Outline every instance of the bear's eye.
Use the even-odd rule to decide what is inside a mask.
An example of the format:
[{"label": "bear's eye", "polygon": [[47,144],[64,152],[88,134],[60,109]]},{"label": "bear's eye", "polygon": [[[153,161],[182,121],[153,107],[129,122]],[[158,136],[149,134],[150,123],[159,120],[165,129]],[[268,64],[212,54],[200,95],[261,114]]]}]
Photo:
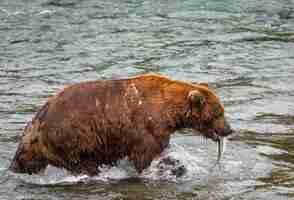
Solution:
[{"label": "bear's eye", "polygon": [[219,105],[215,105],[212,107],[212,111],[215,117],[218,118],[223,116],[224,114],[220,108]]}]

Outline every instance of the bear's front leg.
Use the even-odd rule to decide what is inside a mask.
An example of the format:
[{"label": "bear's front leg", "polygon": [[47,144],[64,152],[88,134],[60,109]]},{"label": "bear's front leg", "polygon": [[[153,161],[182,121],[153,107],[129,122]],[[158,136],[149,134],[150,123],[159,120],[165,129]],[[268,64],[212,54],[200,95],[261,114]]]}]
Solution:
[{"label": "bear's front leg", "polygon": [[137,172],[140,173],[145,169],[149,167],[153,159],[160,154],[163,150],[160,145],[154,138],[151,134],[144,134],[141,138],[134,146],[130,155],[129,154],[129,159],[134,162],[134,166],[135,166]]}]

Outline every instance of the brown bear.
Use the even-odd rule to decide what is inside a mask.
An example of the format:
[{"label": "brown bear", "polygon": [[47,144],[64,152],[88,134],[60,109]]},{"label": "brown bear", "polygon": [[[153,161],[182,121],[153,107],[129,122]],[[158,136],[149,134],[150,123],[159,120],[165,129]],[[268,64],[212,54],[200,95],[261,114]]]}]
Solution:
[{"label": "brown bear", "polygon": [[40,108],[31,122],[27,124],[20,143],[9,169],[18,173],[36,173],[45,169],[48,164],[68,170],[75,174],[84,173],[91,175],[99,174],[99,168],[102,164],[113,165],[119,160],[126,157],[133,162],[138,174],[148,167],[153,159],[157,156],[168,146],[170,135],[179,129],[190,128],[215,141],[232,133],[232,131],[224,116],[224,108],[215,93],[204,84],[198,84],[174,80],[157,74],[146,74],[131,78],[116,80],[102,80],[85,82],[68,86],[56,95],[50,98],[45,105]]}]

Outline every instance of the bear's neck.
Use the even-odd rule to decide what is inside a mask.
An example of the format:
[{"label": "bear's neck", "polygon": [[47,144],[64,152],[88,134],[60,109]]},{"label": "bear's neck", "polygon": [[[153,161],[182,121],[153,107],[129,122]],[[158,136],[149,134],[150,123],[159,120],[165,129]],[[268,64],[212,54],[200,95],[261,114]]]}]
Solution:
[{"label": "bear's neck", "polygon": [[184,105],[180,105],[175,108],[175,107],[168,109],[166,109],[164,124],[166,124],[169,129],[169,134],[171,134],[175,132],[176,131],[187,128],[192,128],[192,123],[189,116],[190,109],[188,105],[187,107],[187,104],[182,104]]}]

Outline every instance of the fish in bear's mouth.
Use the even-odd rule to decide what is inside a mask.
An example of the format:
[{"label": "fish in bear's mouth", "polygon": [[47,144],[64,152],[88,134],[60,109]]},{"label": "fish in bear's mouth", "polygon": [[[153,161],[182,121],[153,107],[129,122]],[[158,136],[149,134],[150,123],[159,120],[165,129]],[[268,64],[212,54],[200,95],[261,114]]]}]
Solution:
[{"label": "fish in bear's mouth", "polygon": [[227,129],[225,134],[224,136],[219,134],[215,131],[208,131],[203,137],[208,139],[208,138],[215,142],[216,142],[217,146],[217,160],[213,168],[218,165],[220,165],[221,161],[222,158],[225,151],[227,140],[227,136],[233,133],[233,131],[230,127],[229,129]]},{"label": "fish in bear's mouth", "polygon": [[217,160],[215,165],[221,164],[220,163],[222,158],[225,151],[226,144],[227,140],[226,137],[219,137],[217,141],[217,145],[218,153]]}]

